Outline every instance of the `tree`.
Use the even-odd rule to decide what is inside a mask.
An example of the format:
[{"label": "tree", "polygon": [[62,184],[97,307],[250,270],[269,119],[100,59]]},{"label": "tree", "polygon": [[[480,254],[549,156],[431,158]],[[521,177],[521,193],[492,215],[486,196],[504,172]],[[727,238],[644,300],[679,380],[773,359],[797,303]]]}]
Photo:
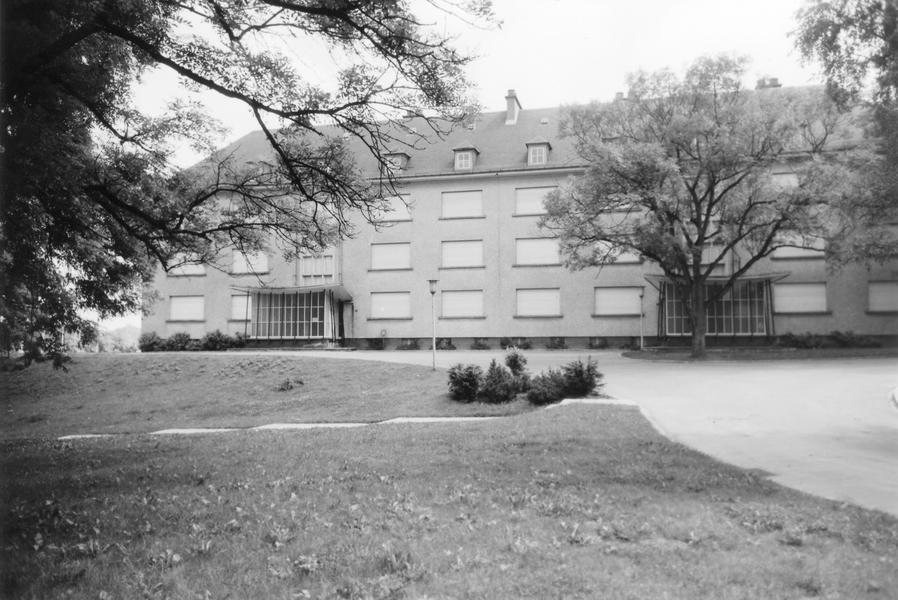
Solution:
[{"label": "tree", "polygon": [[[613,263],[622,252],[637,252],[657,265],[685,302],[691,322],[693,356],[704,355],[707,307],[735,286],[757,262],[780,247],[813,247],[834,233],[824,208],[852,197],[860,177],[847,160],[863,160],[863,154],[829,151],[839,141],[843,118],[819,90],[768,89],[748,92],[741,87],[746,60],[723,57],[696,60],[681,79],[668,71],[630,75],[628,96],[609,103],[569,108],[563,131],[574,138],[577,152],[587,165],[585,173],[550,195],[541,226],[558,233],[567,265],[577,269]],[[725,262],[733,266],[728,276],[720,280],[713,272]],[[774,167],[785,167],[791,173],[784,177],[773,176]]]},{"label": "tree", "polygon": [[898,4],[893,0],[811,0],[798,14],[797,46],[807,61],[817,60],[822,65],[828,92],[843,110],[849,110],[860,104],[866,105],[872,118],[868,133],[875,140],[878,159],[867,163],[864,167],[877,173],[869,182],[873,187],[867,203],[854,203],[844,215],[845,229],[853,235],[845,236],[840,256],[842,260],[861,259],[881,262],[898,257],[898,232],[890,225],[898,221],[898,92]]},{"label": "tree", "polygon": [[[417,142],[426,133],[442,133],[470,109],[463,69],[468,60],[412,13],[404,0],[11,0],[3,4],[0,148],[2,152],[0,236],[0,322],[5,350],[27,342],[47,349],[62,331],[88,331],[89,323],[78,315],[87,307],[106,317],[140,308],[142,282],[149,280],[157,263],[168,269],[185,260],[212,261],[227,246],[251,252],[274,239],[286,256],[316,250],[350,233],[353,214],[371,218],[394,187],[389,152]],[[242,104],[252,114],[270,146],[271,159],[248,164],[236,153],[218,153],[194,169],[180,170],[169,158],[174,147],[187,143],[208,154],[220,128],[196,99],[174,98],[161,116],[142,113],[135,102],[135,81],[156,69],[176,73],[186,90],[211,92]],[[317,41],[334,60],[333,72],[316,62],[315,73],[333,84],[316,84],[287,57],[288,52],[305,51]],[[458,4],[434,0],[432,6],[467,19],[490,20],[489,0]],[[348,144],[360,144],[372,154],[381,177],[373,179],[361,171]],[[417,115],[414,129],[403,117]]]}]

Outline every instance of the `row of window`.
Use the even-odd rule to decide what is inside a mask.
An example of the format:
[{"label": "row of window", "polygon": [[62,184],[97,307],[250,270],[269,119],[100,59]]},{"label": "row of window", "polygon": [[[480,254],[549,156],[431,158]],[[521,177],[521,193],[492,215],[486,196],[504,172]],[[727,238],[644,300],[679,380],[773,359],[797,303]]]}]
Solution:
[{"label": "row of window", "polygon": [[[441,196],[441,211],[440,218],[445,219],[472,218],[481,218],[485,216],[483,205],[483,195],[482,190],[469,190],[463,191],[443,192]],[[541,215],[546,213],[544,202],[547,194],[556,189],[555,185],[542,187],[515,188],[515,198],[514,215],[519,216]],[[384,213],[378,218],[382,221],[408,221],[412,220],[410,209],[410,197],[406,195],[400,195],[385,199],[387,207]]]},{"label": "row of window", "polygon": [[[762,283],[746,282],[728,293],[709,309],[709,333],[763,333],[764,301]],[[773,307],[776,314],[827,313],[826,283],[778,283],[773,285]],[[622,287],[594,287],[593,315],[598,316],[638,316],[641,312],[643,288],[636,286]],[[562,315],[560,289],[556,288],[516,289],[515,315],[521,317],[558,317]],[[481,318],[485,316],[483,290],[445,290],[440,293],[442,318]],[[408,319],[412,317],[410,291],[397,292],[371,292],[370,317],[374,319]],[[868,312],[898,312],[898,281],[868,283]],[[204,296],[170,296],[170,321],[204,321]],[[688,331],[688,318],[681,298],[677,297],[675,288],[671,286],[665,296],[665,317],[668,331],[674,333]],[[244,294],[231,296],[230,319],[235,320],[249,320],[252,314],[251,297]]]},{"label": "row of window", "polygon": [[[231,252],[231,264],[230,273],[235,275],[244,274],[262,274],[269,272],[269,265],[267,253],[262,252],[258,252],[247,255],[235,249]],[[182,255],[175,257],[175,263],[183,263],[169,271],[169,275],[176,276],[193,276],[205,274],[205,265],[202,263],[191,263],[187,257]]]},{"label": "row of window", "polygon": [[[454,170],[459,171],[472,170],[475,166],[479,151],[476,147],[468,144],[464,144],[453,149],[454,155]],[[539,140],[526,143],[527,153],[527,166],[543,166],[547,164],[551,145],[548,141]],[[406,160],[394,161],[394,165],[401,164],[403,169],[407,161],[408,155],[403,154],[401,155],[395,155],[405,159]]]}]

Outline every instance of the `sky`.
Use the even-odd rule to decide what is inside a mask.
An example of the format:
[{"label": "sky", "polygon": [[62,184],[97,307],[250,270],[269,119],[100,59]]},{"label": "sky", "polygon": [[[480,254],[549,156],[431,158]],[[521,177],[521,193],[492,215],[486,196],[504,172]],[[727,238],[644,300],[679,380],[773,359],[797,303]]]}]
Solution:
[{"label": "sky", "polygon": [[[467,69],[475,96],[485,111],[504,110],[507,90],[514,89],[524,109],[612,99],[616,92],[625,92],[626,74],[639,70],[654,71],[667,67],[681,73],[696,57],[721,54],[745,55],[752,59],[745,84],[751,86],[761,76],[778,77],[785,86],[820,83],[819,72],[813,66],[803,65],[790,33],[796,28],[796,13],[806,0],[492,0],[498,26],[476,28],[441,13],[427,15],[439,32],[454,36],[457,47],[476,58]],[[222,146],[258,128],[251,116],[240,104],[213,96],[205,96],[208,112],[229,127],[220,140]],[[177,91],[176,78],[164,73],[148,75],[137,93],[138,106],[149,109],[164,105]],[[284,45],[280,49],[294,58],[303,74],[324,84],[331,78],[329,57],[312,48]],[[186,168],[201,157],[186,148],[176,153],[175,161]],[[135,324],[134,316],[109,325]]]}]

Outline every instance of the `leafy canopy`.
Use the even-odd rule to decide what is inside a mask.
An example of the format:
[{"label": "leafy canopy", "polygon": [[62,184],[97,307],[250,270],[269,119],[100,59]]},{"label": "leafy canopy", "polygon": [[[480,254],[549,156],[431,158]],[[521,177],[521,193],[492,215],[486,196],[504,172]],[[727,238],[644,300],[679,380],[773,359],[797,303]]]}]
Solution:
[{"label": "leafy canopy", "polygon": [[[410,113],[423,118],[438,134],[471,109],[463,69],[468,60],[398,0],[12,0],[4,3],[2,24],[3,70],[0,143],[3,153],[0,264],[2,268],[0,318],[7,350],[31,339],[46,346],[61,330],[87,330],[78,310],[89,307],[103,316],[139,309],[141,283],[151,278],[155,263],[170,268],[186,258],[213,262],[227,246],[250,252],[272,242],[287,255],[319,248],[350,233],[353,214],[371,218],[395,183],[386,153],[419,141],[424,132],[410,129],[401,118]],[[209,92],[237,102],[252,114],[271,148],[270,159],[248,163],[234,153],[218,153],[194,169],[182,170],[170,161],[173,151],[186,143],[208,155],[221,130],[194,95],[172,99],[160,115],[139,111],[136,81],[157,70],[174,73],[189,92]],[[464,3],[433,2],[435,7],[472,20],[490,20],[489,1]],[[362,145],[374,156],[381,178],[360,172],[348,144]],[[288,57],[310,51],[311,70]],[[331,66],[321,63],[319,56],[334,58]]]}]

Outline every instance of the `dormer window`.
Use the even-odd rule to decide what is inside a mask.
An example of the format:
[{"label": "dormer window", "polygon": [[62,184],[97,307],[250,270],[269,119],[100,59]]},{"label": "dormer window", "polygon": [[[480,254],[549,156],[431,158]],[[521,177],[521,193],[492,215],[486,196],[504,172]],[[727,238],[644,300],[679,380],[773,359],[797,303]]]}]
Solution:
[{"label": "dormer window", "polygon": [[526,144],[527,148],[527,162],[528,166],[542,166],[548,164],[548,155],[551,147],[548,141],[544,140],[534,140]]},{"label": "dormer window", "polygon": [[453,149],[454,155],[454,168],[456,171],[463,170],[473,170],[478,151],[473,145],[465,144]]},{"label": "dormer window", "polygon": [[401,171],[405,169],[408,163],[410,156],[403,152],[396,152],[394,153],[387,153],[385,156],[385,160],[394,171]]}]

